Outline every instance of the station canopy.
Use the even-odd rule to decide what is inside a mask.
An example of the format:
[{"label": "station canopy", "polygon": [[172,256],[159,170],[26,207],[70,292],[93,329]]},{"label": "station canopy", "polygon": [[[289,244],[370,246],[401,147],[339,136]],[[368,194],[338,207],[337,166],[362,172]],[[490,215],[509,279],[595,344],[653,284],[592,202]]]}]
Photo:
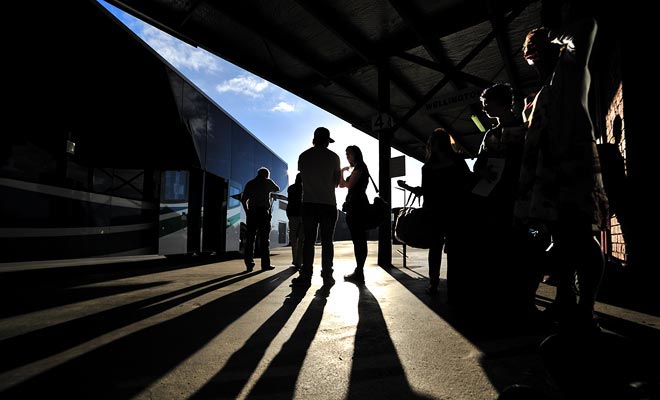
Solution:
[{"label": "station canopy", "polygon": [[467,151],[467,157],[476,152],[482,136],[475,119],[487,128],[491,123],[480,109],[479,92],[494,83],[509,82],[519,100],[538,86],[538,78],[520,54],[526,32],[540,24],[541,1],[471,0],[251,0],[229,1],[179,0],[110,0],[109,3],[191,44],[207,50],[279,86],[348,122],[361,131],[378,138],[378,129],[391,121],[393,128],[392,147],[419,160],[423,160],[425,141],[435,128],[442,127],[448,130]]}]

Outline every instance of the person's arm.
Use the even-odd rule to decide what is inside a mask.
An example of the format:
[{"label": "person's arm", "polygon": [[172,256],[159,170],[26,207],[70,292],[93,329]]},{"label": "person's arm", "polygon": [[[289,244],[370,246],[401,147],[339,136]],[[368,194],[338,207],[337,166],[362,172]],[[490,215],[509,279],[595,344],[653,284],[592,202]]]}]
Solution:
[{"label": "person's arm", "polygon": [[342,175],[342,177],[343,187],[350,189],[355,186],[357,182],[359,182],[361,177],[363,173],[362,169],[354,169],[352,173],[349,175],[349,179],[348,180],[344,180]]},{"label": "person's arm", "polygon": [[592,18],[586,18],[577,20],[559,30],[558,32],[550,32],[554,37],[553,42],[566,46],[566,50],[570,52],[576,61],[581,65],[587,66],[597,31],[597,22]]},{"label": "person's arm", "polygon": [[344,178],[344,172],[350,170],[350,166],[346,166],[342,168],[340,172],[340,178],[339,187],[342,188],[346,188],[347,186],[348,181]]},{"label": "person's arm", "polygon": [[241,194],[241,198],[240,201],[243,207],[246,212],[248,211],[248,196],[245,191]]},{"label": "person's arm", "polygon": [[278,192],[280,191],[280,187],[271,179],[269,179],[271,186],[271,192]]},{"label": "person's arm", "polygon": [[333,184],[335,188],[338,187],[341,179],[340,161],[338,156],[335,153],[335,164],[333,174]]},{"label": "person's arm", "polygon": [[422,190],[421,186],[419,186],[413,187],[407,184],[405,180],[397,180],[397,184],[402,188],[410,191],[414,194],[418,196],[422,196]]}]

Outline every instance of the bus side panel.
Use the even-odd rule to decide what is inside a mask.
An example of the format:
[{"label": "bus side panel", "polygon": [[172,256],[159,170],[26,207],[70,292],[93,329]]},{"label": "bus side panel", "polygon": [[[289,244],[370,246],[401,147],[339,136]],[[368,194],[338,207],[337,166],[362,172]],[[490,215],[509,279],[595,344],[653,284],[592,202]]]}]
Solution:
[{"label": "bus side panel", "polygon": [[162,174],[161,193],[161,198],[159,218],[159,231],[158,254],[164,255],[177,254],[184,254],[188,253],[188,221],[189,207],[188,200],[189,180],[189,175],[188,171],[164,171]]},{"label": "bus side panel", "polygon": [[60,187],[4,178],[0,178],[0,240],[3,244],[3,250],[0,254],[0,261],[4,262],[103,256],[153,254],[157,250],[153,247],[155,226],[150,217],[154,208],[152,203],[74,190]]}]

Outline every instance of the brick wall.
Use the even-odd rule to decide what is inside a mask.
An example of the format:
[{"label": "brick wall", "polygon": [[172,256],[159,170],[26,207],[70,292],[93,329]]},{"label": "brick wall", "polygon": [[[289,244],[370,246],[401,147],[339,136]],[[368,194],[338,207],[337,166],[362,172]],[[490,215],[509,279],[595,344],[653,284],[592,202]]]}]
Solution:
[{"label": "brick wall", "polygon": [[[606,139],[608,143],[617,143],[625,161],[626,157],[626,147],[624,109],[623,104],[623,93],[621,84],[619,84],[611,103],[606,118]],[[609,256],[625,264],[628,258],[628,255],[621,225],[617,217],[614,215],[611,219],[611,228],[608,242]]]}]

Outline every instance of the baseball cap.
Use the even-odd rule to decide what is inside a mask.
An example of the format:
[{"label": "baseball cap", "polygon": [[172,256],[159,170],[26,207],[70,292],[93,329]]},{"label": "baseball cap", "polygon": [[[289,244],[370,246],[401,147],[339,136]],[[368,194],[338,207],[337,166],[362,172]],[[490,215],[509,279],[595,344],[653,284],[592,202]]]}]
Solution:
[{"label": "baseball cap", "polygon": [[328,129],[324,127],[318,127],[314,132],[314,141],[321,140],[326,141],[326,140],[330,143],[334,143],[335,141],[331,138],[330,137],[330,133]]}]

